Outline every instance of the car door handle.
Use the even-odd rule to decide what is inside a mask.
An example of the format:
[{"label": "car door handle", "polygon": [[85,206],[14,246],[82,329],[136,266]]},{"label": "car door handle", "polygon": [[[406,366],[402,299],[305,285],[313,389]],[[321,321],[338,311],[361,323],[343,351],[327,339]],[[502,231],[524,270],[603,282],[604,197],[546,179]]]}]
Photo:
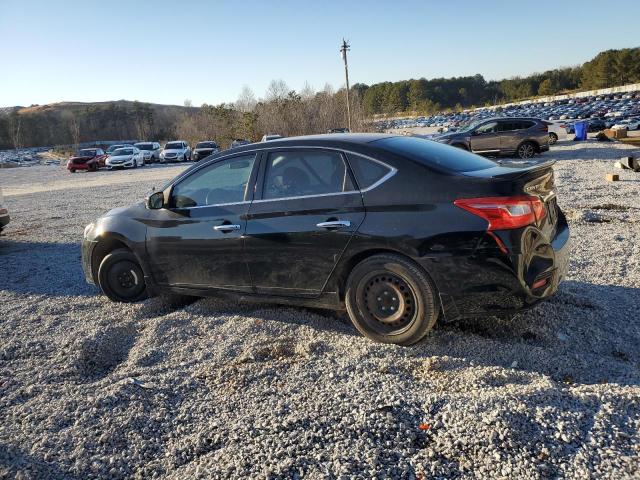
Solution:
[{"label": "car door handle", "polygon": [[351,225],[351,221],[342,220],[339,220],[335,221],[331,221],[321,222],[317,224],[317,227],[329,229],[334,228],[334,229],[348,227]]},{"label": "car door handle", "polygon": [[213,227],[214,230],[223,232],[227,232],[236,230],[240,230],[241,226],[237,224],[225,224],[221,225],[218,225]]}]

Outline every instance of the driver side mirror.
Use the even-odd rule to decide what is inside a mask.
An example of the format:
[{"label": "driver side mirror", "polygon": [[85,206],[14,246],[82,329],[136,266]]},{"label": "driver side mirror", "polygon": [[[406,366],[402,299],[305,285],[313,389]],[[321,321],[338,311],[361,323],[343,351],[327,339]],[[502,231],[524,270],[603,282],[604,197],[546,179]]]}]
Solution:
[{"label": "driver side mirror", "polygon": [[145,202],[147,209],[162,209],[164,206],[164,191],[158,191],[152,193],[146,198]]}]

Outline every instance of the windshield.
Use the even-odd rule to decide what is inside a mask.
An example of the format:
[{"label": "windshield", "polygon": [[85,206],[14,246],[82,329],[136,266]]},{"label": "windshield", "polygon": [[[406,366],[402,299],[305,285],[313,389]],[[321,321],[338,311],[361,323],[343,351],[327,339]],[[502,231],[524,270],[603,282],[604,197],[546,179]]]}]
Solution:
[{"label": "windshield", "polygon": [[78,156],[80,156],[91,157],[96,156],[96,150],[92,149],[83,149],[78,152]]},{"label": "windshield", "polygon": [[458,172],[466,172],[487,169],[497,166],[496,162],[461,149],[445,145],[434,141],[413,137],[389,137],[371,142],[371,144],[391,152],[408,158],[417,162],[437,169]]},{"label": "windshield", "polygon": [[108,153],[110,153],[117,149],[121,148],[123,146],[121,145],[111,145],[107,150]]},{"label": "windshield", "polygon": [[142,143],[134,145],[141,150],[153,150],[153,144],[149,143]]},{"label": "windshield", "polygon": [[216,143],[214,142],[200,142],[196,144],[196,148],[216,148],[218,147]]},{"label": "windshield", "polygon": [[164,148],[168,150],[179,150],[183,148],[182,144],[179,142],[174,142],[170,143],[167,143]]},{"label": "windshield", "polygon": [[122,148],[118,149],[113,152],[113,156],[118,156],[133,155],[133,149],[129,148]]},{"label": "windshield", "polygon": [[478,121],[472,122],[469,124],[465,126],[459,128],[458,132],[465,132],[470,131],[474,129],[480,125],[484,120],[482,121]]}]

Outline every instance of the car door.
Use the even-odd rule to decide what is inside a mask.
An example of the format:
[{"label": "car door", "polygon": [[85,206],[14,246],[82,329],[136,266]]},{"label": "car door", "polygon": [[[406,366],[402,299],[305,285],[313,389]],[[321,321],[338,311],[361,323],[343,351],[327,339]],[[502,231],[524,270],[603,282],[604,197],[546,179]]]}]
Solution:
[{"label": "car door", "polygon": [[473,131],[470,138],[471,150],[477,153],[497,153],[500,149],[500,135],[498,131],[498,121],[491,121],[479,126]]},{"label": "car door", "polygon": [[253,194],[255,179],[256,156],[252,153],[234,156],[209,163],[180,179],[172,186],[168,208],[160,210],[159,217],[150,222],[147,229],[147,250],[152,263],[153,278],[161,285],[207,289],[211,288],[250,291],[251,287],[248,270],[243,255],[243,237],[246,227],[246,217]]},{"label": "car door", "polygon": [[359,227],[365,215],[361,194],[357,191],[343,154],[339,151],[315,148],[292,148],[288,149],[273,149],[264,153],[257,185],[257,195],[250,208],[245,236],[245,252],[253,284],[258,293],[281,295],[310,296],[319,295],[350,240]]}]

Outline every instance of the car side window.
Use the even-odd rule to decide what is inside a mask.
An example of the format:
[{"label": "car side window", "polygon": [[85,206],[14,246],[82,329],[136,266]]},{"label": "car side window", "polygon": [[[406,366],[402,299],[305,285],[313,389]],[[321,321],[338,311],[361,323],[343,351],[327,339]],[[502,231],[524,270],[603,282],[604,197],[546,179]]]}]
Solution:
[{"label": "car side window", "polygon": [[255,154],[236,157],[218,162],[197,171],[182,180],[173,187],[171,197],[171,205],[176,208],[184,208],[242,202],[244,200],[248,182],[255,160]]},{"label": "car side window", "polygon": [[368,188],[380,180],[391,171],[390,167],[366,158],[353,154],[349,154],[349,163],[352,169],[359,187],[359,188],[363,190]]},{"label": "car side window", "polygon": [[476,128],[476,134],[482,134],[493,133],[497,131],[497,127],[498,123],[496,122],[492,122],[485,124]]},{"label": "car side window", "polygon": [[353,191],[354,187],[342,156],[340,153],[332,151],[316,150],[297,150],[293,151],[272,152],[268,156],[264,182],[263,199],[270,199],[327,194]]}]

